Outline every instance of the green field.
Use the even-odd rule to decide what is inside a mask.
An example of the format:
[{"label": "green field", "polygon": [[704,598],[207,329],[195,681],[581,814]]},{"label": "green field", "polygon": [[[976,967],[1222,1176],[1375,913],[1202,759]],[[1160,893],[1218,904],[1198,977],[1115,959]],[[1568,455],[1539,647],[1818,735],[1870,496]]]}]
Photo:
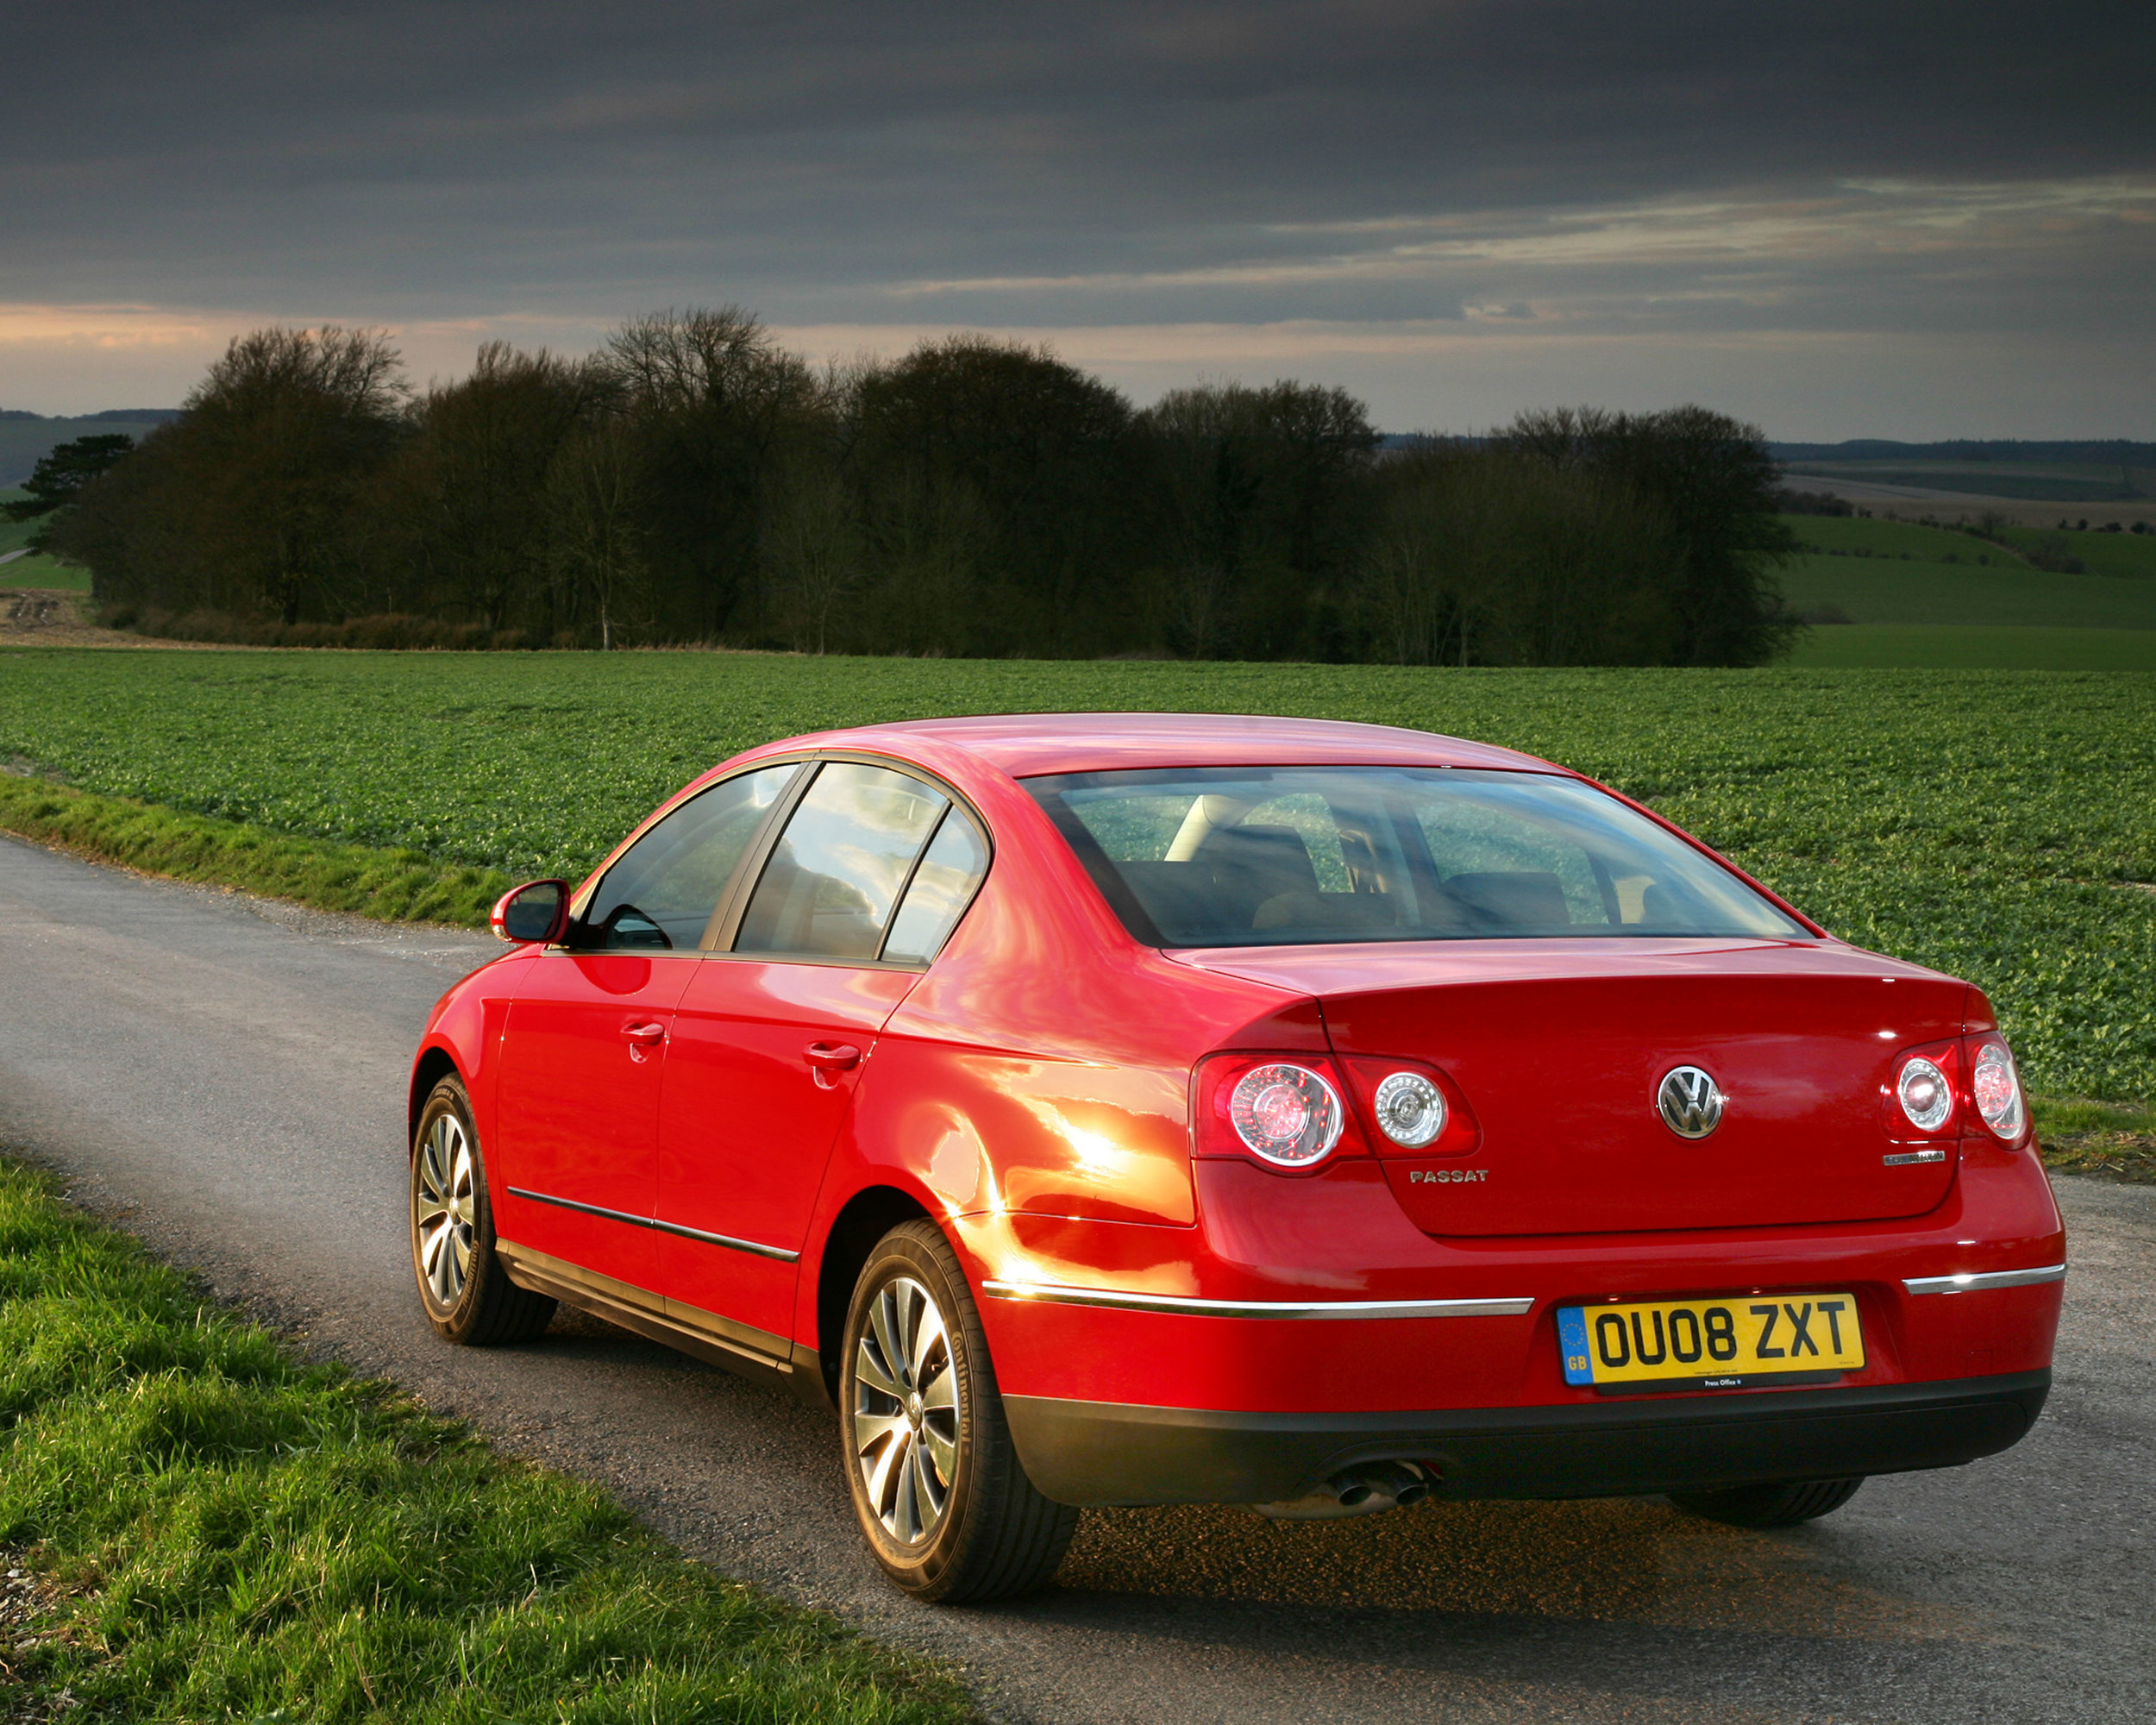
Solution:
[{"label": "green field", "polygon": [[1855,623],[2007,627],[2124,631],[2156,630],[2156,581],[2128,581],[2105,575],[2056,574],[1996,558],[1989,566],[1808,555],[1793,560],[1780,574],[1784,595],[1801,613],[1824,604],[1834,605]]},{"label": "green field", "polygon": [[2156,672],[2156,627],[2100,628],[1865,623],[1854,626],[1816,626],[1797,643],[1788,662],[1793,667],[1808,669],[1840,668]]},{"label": "green field", "polygon": [[2015,546],[2031,550],[2062,550],[2084,562],[2090,573],[2102,576],[2156,579],[2156,533],[2142,533],[2044,530],[2011,527],[2002,530],[2001,536]]},{"label": "green field", "polygon": [[1796,666],[2090,670],[2156,668],[2156,580],[2121,580],[2120,576],[2156,576],[2156,536],[2008,530],[2007,537],[2017,547],[2082,559],[2090,573],[2067,574],[2035,568],[2015,551],[1956,530],[1873,518],[1784,517],[1806,549],[1779,573],[1784,595],[1800,614],[1839,613],[1860,627],[1819,625],[1796,644],[1789,662]]},{"label": "green field", "polygon": [[[0,562],[0,588],[23,587],[61,588],[87,593],[91,584],[89,570],[41,554]],[[42,524],[36,520],[17,523],[0,514],[0,557],[21,549]],[[19,488],[0,488],[0,502],[21,499],[28,494]]]},{"label": "green field", "polygon": [[87,787],[285,831],[530,875],[582,872],[652,804],[705,767],[753,743],[824,726],[946,712],[1071,708],[1275,712],[1407,724],[1507,743],[1583,768],[1662,808],[1849,939],[1971,976],[1993,993],[2039,1088],[2124,1100],[2156,1096],[2156,675],[1981,672],[1455,671],[1378,667],[808,659],[739,654],[494,655],[202,652],[122,654],[25,649],[0,654],[0,758],[37,763]]},{"label": "green field", "polygon": [[1806,551],[1865,558],[1895,558],[1942,564],[1963,563],[1978,566],[2026,567],[2019,557],[1961,531],[1877,518],[1784,516],[1777,518],[1794,533]]}]

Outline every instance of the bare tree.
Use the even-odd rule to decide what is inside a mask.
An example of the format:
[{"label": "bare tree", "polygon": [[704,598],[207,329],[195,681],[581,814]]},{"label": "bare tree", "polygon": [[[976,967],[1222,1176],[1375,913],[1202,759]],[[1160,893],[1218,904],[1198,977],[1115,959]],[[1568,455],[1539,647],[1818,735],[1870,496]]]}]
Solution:
[{"label": "bare tree", "polygon": [[611,649],[624,604],[642,595],[647,574],[638,521],[639,454],[633,430],[619,415],[593,415],[564,441],[548,469],[546,494],[550,568],[567,601],[562,609],[588,615],[596,622],[601,650]]}]

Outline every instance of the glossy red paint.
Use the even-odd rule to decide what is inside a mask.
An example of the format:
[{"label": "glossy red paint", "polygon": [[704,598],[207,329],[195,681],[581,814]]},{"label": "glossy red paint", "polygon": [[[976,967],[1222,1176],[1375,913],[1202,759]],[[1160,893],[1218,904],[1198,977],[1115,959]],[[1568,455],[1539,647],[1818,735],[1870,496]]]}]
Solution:
[{"label": "glossy red paint", "polygon": [[[1911,1293],[1908,1280],[2060,1264],[2064,1232],[2027,1136],[2002,1144],[1960,1096],[1943,1161],[1890,1165],[1892,1076],[1907,1051],[1995,1029],[1990,1002],[1966,984],[1833,940],[1525,939],[1160,951],[1133,939],[1021,781],[1039,775],[1148,766],[1386,764],[1565,773],[1514,750],[1377,726],[1177,715],[1036,715],[869,726],[776,743],[713,768],[654,815],[753,763],[840,755],[899,762],[947,787],[993,844],[987,878],[935,963],[922,967],[524,949],[457,985],[426,1030],[420,1073],[451,1060],[470,1082],[505,1238],[726,1326],[814,1386],[836,1351],[831,1292],[850,1286],[849,1214],[907,1204],[940,1224],[968,1270],[1006,1397],[1250,1416],[1608,1407],[1608,1398],[1564,1381],[1554,1314],[1565,1304],[1837,1287],[1857,1295],[1869,1353],[1850,1390],[2044,1373],[2060,1305],[2058,1282],[1940,1297]],[[1193,1144],[1206,1062],[1232,1051],[1326,1064],[1352,1114],[1340,1149],[1313,1169],[1282,1172]],[[1110,1308],[1022,1297],[1044,1289],[1179,1300],[1275,1302],[1517,1301],[1505,1314],[1307,1320]],[[1369,1110],[1376,1082],[1401,1065],[1433,1076],[1454,1114],[1438,1144],[1408,1151],[1383,1138]],[[1664,1129],[1652,1104],[1660,1076],[1683,1062],[1713,1071],[1731,1098],[1727,1124],[1696,1144]],[[664,1038],[642,1045],[624,1032],[655,1024]],[[573,898],[580,913],[612,857]]]}]

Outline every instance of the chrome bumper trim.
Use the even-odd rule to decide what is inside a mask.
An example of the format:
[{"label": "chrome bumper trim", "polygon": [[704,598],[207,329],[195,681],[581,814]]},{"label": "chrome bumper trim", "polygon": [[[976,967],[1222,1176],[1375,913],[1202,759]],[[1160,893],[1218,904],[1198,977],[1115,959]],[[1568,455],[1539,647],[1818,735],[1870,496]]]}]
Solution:
[{"label": "chrome bumper trim", "polygon": [[1059,1285],[987,1280],[981,1285],[983,1293],[999,1299],[1175,1314],[1253,1319],[1363,1320],[1523,1315],[1532,1310],[1534,1297],[1389,1301],[1243,1302],[1166,1295]]},{"label": "chrome bumper trim", "polygon": [[2042,1284],[2065,1280],[2067,1267],[2064,1263],[2051,1266],[1996,1272],[1970,1272],[1939,1276],[1904,1278],[1904,1288],[1911,1295],[1941,1295]]},{"label": "chrome bumper trim", "polygon": [[786,1263],[797,1262],[799,1252],[730,1236],[699,1230],[655,1218],[634,1214],[512,1186],[506,1189],[512,1196],[604,1219],[717,1245]]}]

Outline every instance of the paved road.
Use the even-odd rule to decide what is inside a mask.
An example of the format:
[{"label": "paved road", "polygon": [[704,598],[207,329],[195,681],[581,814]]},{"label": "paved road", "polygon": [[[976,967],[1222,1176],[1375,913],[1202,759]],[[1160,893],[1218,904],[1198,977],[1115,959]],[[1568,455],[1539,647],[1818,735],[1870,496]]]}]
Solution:
[{"label": "paved road", "polygon": [[72,1175],[78,1195],[363,1371],[391,1373],[437,1408],[469,1416],[510,1448],[607,1482],[686,1550],[900,1643],[958,1659],[1001,1717],[1046,1721],[1690,1721],[2122,1722],[2156,1715],[2156,1560],[2149,1509],[2156,1474],[2156,1191],[2065,1182],[2074,1264],[2056,1392],[2039,1432],[2008,1455],[1959,1471],[1873,1481],[1845,1511],[1811,1529],[1759,1535],[1691,1521],[1659,1502],[1434,1506],[1341,1524],[1279,1526],[1224,1509],[1102,1512],[1087,1516],[1056,1594],[995,1609],[935,1612],[893,1596],[858,1549],[827,1424],[774,1394],[585,1320],[521,1350],[483,1354],[440,1346],[417,1318],[402,1241],[402,1093],[409,1051],[429,1002],[492,946],[458,934],[407,932],[128,876],[0,839],[0,1137]]}]

